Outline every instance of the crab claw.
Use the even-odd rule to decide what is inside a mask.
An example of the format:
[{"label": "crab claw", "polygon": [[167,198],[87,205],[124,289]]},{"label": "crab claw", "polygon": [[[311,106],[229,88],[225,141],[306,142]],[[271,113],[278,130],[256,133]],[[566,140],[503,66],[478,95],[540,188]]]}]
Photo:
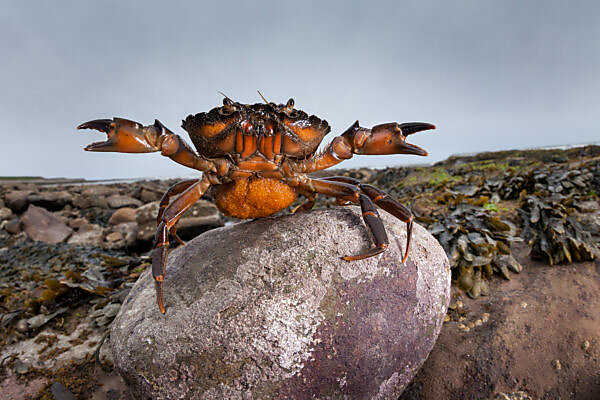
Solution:
[{"label": "crab claw", "polygon": [[164,128],[160,122],[156,121],[154,125],[144,126],[134,121],[116,117],[113,119],[99,119],[86,122],[78,126],[77,129],[94,129],[106,133],[108,137],[107,141],[103,142],[96,142],[84,147],[86,151],[119,152],[128,153],[145,153],[159,151],[158,139]]},{"label": "crab claw", "polygon": [[377,125],[370,129],[361,128],[357,122],[343,134],[353,144],[353,152],[359,154],[377,155],[394,154],[411,154],[424,156],[428,155],[427,151],[416,145],[406,142],[406,137],[412,134],[425,130],[435,129],[435,125],[427,123],[417,122],[412,122],[399,124],[395,122]]}]

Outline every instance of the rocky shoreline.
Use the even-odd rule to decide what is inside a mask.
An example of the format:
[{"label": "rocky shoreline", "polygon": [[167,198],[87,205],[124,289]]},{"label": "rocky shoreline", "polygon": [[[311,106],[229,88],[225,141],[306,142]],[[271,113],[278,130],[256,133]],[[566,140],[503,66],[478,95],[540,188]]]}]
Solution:
[{"label": "rocky shoreline", "polygon": [[[150,263],[149,253],[159,201],[164,191],[178,180],[93,183],[59,180],[0,180],[0,390],[11,399],[31,398],[64,399],[72,392],[79,398],[128,398],[122,383],[112,369],[111,361],[101,344],[129,289]],[[447,331],[475,335],[478,318],[468,318],[456,304],[468,304],[475,308],[495,297],[507,280],[520,281],[522,271],[532,265],[593,265],[599,275],[600,239],[600,146],[587,146],[565,150],[537,150],[489,153],[453,158],[429,167],[404,167],[379,170],[361,169],[326,172],[351,176],[384,189],[414,210],[418,222],[434,234],[445,250],[452,264],[454,307],[448,314],[442,333]],[[177,232],[185,240],[232,220],[220,216],[209,197],[196,204],[181,221]],[[589,368],[599,368],[600,336],[586,337]],[[492,397],[506,390],[505,386],[478,386],[478,398]],[[519,388],[534,398],[560,398],[543,394],[543,388],[523,383]],[[593,304],[598,301],[600,291],[587,290],[583,304]],[[600,316],[597,310],[588,312],[591,323],[600,333]],[[428,398],[426,389],[419,391],[413,386],[407,391],[411,398]],[[584,383],[600,390],[600,378],[597,374]],[[320,197],[316,207],[335,207],[334,201]],[[486,317],[494,322],[501,312]]]}]

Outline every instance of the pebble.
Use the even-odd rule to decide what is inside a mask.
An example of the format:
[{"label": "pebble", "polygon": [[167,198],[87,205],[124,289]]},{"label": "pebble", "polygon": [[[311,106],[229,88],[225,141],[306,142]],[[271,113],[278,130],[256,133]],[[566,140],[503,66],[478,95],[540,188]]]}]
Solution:
[{"label": "pebble", "polygon": [[103,314],[108,318],[113,318],[117,315],[121,305],[116,303],[112,303],[107,305],[107,306],[103,308]]},{"label": "pebble", "polygon": [[561,366],[560,360],[556,359],[557,360],[553,360],[552,363],[553,368],[557,370],[561,370],[562,367]]},{"label": "pebble", "polygon": [[105,237],[106,241],[111,242],[116,242],[123,239],[123,235],[119,232],[111,232]]},{"label": "pebble", "polygon": [[21,332],[22,333],[26,333],[30,329],[29,325],[25,319],[22,319],[18,321],[15,327],[17,331]]},{"label": "pebble", "polygon": [[587,340],[585,340],[582,344],[582,346],[581,346],[583,350],[588,350],[590,346],[590,342]]},{"label": "pebble", "polygon": [[19,359],[16,359],[14,363],[14,369],[16,373],[21,374],[26,374],[29,370],[29,366]]}]

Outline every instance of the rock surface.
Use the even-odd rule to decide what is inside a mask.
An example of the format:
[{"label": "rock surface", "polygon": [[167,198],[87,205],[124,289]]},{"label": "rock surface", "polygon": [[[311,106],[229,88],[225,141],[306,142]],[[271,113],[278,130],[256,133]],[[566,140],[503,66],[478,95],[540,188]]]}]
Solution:
[{"label": "rock surface", "polygon": [[451,400],[495,398],[514,398],[497,396],[500,393],[524,391],[534,399],[571,399],[584,400],[600,398],[600,262],[585,262],[567,266],[563,265],[550,268],[540,261],[528,261],[528,247],[524,244],[517,244],[514,249],[515,257],[526,266],[517,278],[509,280],[496,280],[488,297],[473,300],[463,295],[458,307],[450,312],[453,321],[445,323],[435,346],[421,370],[402,396],[400,400],[429,400],[446,399]]},{"label": "rock surface", "polygon": [[435,239],[420,226],[415,225],[411,252],[406,265],[399,263],[406,240],[405,225],[386,213],[381,213],[390,238],[390,248],[380,256],[353,262],[343,262],[339,256],[360,253],[372,245],[357,208],[326,210],[253,221],[210,231],[170,254],[165,283],[166,315],[160,314],[156,305],[153,280],[148,269],[131,290],[112,326],[110,345],[115,365],[137,398],[167,399],[172,398],[227,399],[244,398],[362,398],[395,399],[412,378],[429,353],[440,330],[449,300],[450,272],[447,257]]},{"label": "rock surface", "polygon": [[30,205],[26,212],[22,216],[20,221],[24,230],[32,239],[52,244],[61,242],[68,238],[71,235],[72,231],[68,226],[57,217],[45,209],[34,205]]}]

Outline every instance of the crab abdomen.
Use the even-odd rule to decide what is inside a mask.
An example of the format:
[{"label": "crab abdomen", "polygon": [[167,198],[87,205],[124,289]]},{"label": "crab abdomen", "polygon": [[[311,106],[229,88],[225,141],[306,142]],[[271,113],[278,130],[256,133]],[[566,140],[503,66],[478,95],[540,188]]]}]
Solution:
[{"label": "crab abdomen", "polygon": [[294,189],[280,180],[272,178],[256,177],[237,179],[230,183],[217,186],[214,188],[215,202],[218,209],[224,214],[236,218],[245,219],[266,217],[271,215],[288,207],[296,199],[297,195]]}]

